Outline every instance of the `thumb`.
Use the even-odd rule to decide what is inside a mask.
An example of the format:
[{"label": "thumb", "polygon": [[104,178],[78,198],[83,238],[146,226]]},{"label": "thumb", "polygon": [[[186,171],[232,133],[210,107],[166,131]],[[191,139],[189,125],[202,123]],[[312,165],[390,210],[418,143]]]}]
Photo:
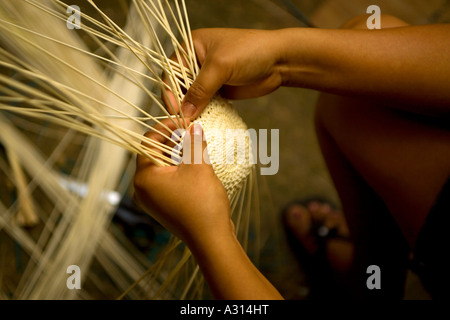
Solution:
[{"label": "thumb", "polygon": [[207,149],[207,145],[206,141],[201,125],[197,123],[194,123],[190,131],[190,132],[185,135],[183,143],[183,164],[210,164],[209,155]]},{"label": "thumb", "polygon": [[182,109],[184,116],[193,119],[199,116],[210,100],[222,86],[225,82],[228,76],[218,68],[214,67],[208,63],[205,63],[200,70],[199,74],[188,90],[182,102]]}]

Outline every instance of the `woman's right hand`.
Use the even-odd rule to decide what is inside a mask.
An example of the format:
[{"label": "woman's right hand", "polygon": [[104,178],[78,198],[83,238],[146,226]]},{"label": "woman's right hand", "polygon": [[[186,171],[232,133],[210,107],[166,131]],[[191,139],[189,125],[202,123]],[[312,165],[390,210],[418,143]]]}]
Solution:
[{"label": "woman's right hand", "polygon": [[257,97],[267,94],[277,89],[282,83],[282,78],[278,68],[281,57],[277,44],[280,37],[277,30],[224,29],[223,29],[200,29],[192,32],[193,42],[198,60],[201,67],[199,74],[185,95],[182,105],[182,110],[185,116],[192,119],[197,117],[215,94],[219,91],[223,97],[231,99],[241,99]]}]

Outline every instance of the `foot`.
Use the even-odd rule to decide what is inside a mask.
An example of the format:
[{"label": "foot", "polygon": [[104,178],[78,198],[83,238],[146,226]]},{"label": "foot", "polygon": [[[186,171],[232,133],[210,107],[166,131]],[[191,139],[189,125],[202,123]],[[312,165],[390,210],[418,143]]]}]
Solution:
[{"label": "foot", "polygon": [[[303,204],[299,203],[295,203],[287,207],[284,212],[284,220],[291,244],[300,263],[305,269],[306,275],[309,279],[311,284],[320,282],[320,286],[327,286],[330,279],[341,282],[345,278],[351,267],[353,260],[353,245],[349,237],[349,230],[343,213],[325,202],[317,200],[311,200]],[[319,279],[319,281],[312,279],[311,278]],[[322,280],[327,277],[327,280]]]}]

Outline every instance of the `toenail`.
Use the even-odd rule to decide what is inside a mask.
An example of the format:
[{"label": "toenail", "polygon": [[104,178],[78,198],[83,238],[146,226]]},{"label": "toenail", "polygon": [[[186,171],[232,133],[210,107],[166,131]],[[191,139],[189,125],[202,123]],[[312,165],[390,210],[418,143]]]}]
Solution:
[{"label": "toenail", "polygon": [[312,202],[308,204],[308,208],[309,210],[314,212],[318,210],[319,208],[319,204],[316,202]]},{"label": "toenail", "polygon": [[294,211],[292,214],[293,218],[295,219],[299,219],[300,217],[300,212],[298,211]]},{"label": "toenail", "polygon": [[323,204],[322,207],[322,211],[325,213],[329,213],[331,210],[331,206],[328,204]]},{"label": "toenail", "polygon": [[292,218],[297,219],[299,219],[301,215],[301,213],[299,209],[300,208],[292,207],[294,208],[290,208],[289,213],[290,214]]}]

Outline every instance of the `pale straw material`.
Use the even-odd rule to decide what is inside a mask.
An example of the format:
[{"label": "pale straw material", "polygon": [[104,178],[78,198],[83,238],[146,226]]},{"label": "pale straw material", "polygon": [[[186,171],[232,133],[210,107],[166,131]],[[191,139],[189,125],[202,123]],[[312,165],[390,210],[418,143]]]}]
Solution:
[{"label": "pale straw material", "polygon": [[[67,4],[60,0],[0,0],[0,137],[6,156],[0,156],[0,174],[16,187],[17,205],[8,203],[7,197],[0,197],[0,231],[14,240],[29,258],[25,269],[16,282],[0,287],[0,297],[20,299],[92,299],[98,291],[110,296],[116,290],[122,293],[119,298],[170,298],[191,299],[205,297],[204,284],[198,265],[187,247],[180,246],[181,241],[173,237],[155,261],[151,261],[134,247],[111,223],[117,203],[112,204],[105,195],[112,194],[126,195],[131,184],[135,161],[131,153],[149,157],[158,167],[179,163],[167,155],[171,148],[153,140],[144,138],[142,134],[165,119],[170,119],[177,128],[187,128],[183,114],[170,115],[158,93],[166,89],[175,95],[178,107],[199,71],[184,0],[166,1],[131,0],[126,26],[122,29],[97,7],[94,0],[87,0],[102,19],[97,21],[82,10],[82,29],[75,31],[66,28]],[[259,216],[257,179],[245,124],[228,101],[217,96],[196,121],[203,126],[213,167],[230,197],[231,217],[235,225],[236,235],[246,251],[250,244],[250,235],[261,238]],[[68,290],[66,269],[70,265],[77,265],[81,271],[82,290]],[[35,140],[50,137],[45,152]],[[35,224],[42,229],[34,229],[35,236],[22,226]],[[173,51],[178,59],[186,62],[186,67],[170,59]],[[163,71],[167,76],[168,84],[160,78]],[[81,188],[67,188],[67,181]],[[93,44],[96,50],[90,49],[84,39]],[[259,244],[256,240],[254,252],[259,252]],[[103,284],[103,276],[112,286]],[[80,149],[75,159],[70,155]],[[150,147],[140,143],[144,139]],[[4,274],[4,269],[0,264],[0,273]],[[74,160],[74,165],[64,163]],[[62,173],[69,166],[69,173]],[[95,261],[97,268],[90,268]]]},{"label": "pale straw material", "polygon": [[230,200],[236,192],[242,188],[253,167],[253,159],[251,150],[251,140],[247,133],[247,126],[230,102],[218,96],[215,96],[194,123],[198,123],[202,126],[207,144],[209,159],[214,170],[227,192]]}]

